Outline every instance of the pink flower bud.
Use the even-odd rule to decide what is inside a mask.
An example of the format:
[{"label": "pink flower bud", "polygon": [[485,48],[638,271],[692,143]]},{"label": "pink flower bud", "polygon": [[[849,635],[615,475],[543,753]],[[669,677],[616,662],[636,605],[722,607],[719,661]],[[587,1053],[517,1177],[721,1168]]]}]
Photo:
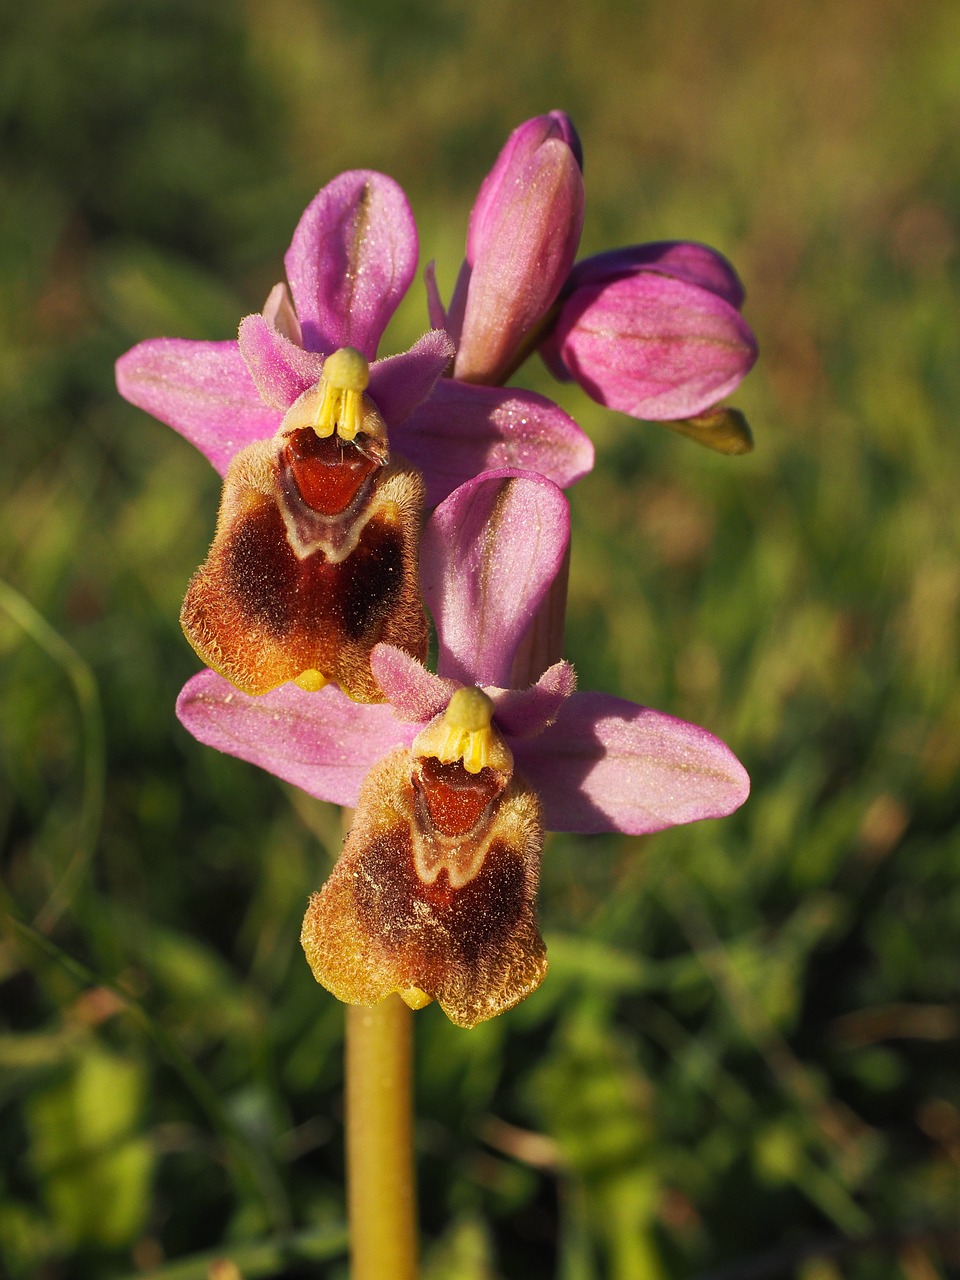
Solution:
[{"label": "pink flower bud", "polygon": [[522,341],[552,306],[573,265],[583,224],[584,198],[579,140],[569,119],[559,111],[529,120],[513,132],[480,189],[470,218],[465,261],[450,308],[450,324],[460,343],[453,376],[470,382],[499,383],[510,373]]},{"label": "pink flower bud", "polygon": [[580,264],[571,278],[572,289],[562,307],[554,329],[540,349],[549,367],[560,375],[573,377],[597,402],[635,417],[651,420],[683,419],[703,412],[734,390],[755,362],[757,351],[754,336],[736,308],[742,297],[736,277],[724,260],[699,246],[645,246],[669,251],[645,265],[638,261],[622,275],[616,268],[626,265],[616,260],[637,251],[625,250]]}]

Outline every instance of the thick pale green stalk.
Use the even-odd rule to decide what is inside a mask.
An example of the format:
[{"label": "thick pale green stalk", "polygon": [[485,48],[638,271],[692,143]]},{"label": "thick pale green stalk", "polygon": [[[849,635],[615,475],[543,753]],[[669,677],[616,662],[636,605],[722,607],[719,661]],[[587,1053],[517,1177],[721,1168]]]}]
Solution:
[{"label": "thick pale green stalk", "polygon": [[412,1131],[412,1012],[397,995],[392,995],[372,1009],[348,1005],[346,1031],[346,1135],[351,1264],[351,1280],[415,1280],[418,1273],[416,1209]]}]

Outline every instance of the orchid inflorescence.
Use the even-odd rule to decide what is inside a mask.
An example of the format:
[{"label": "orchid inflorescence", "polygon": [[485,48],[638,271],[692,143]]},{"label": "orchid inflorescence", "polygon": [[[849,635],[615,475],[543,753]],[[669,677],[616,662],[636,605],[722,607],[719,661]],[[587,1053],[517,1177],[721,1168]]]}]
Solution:
[{"label": "orchid inflorescence", "polygon": [[[569,512],[562,490],[592,469],[593,446],[571,417],[543,396],[501,384],[537,349],[554,372],[613,409],[664,423],[726,453],[751,447],[743,415],[719,405],[756,359],[752,334],[739,314],[743,290],[727,260],[702,245],[674,242],[632,246],[574,263],[585,211],[579,139],[566,115],[553,111],[515,129],[483,184],[471,215],[465,260],[448,307],[441,300],[431,264],[425,272],[431,330],[405,353],[376,359],[381,336],[417,269],[417,231],[404,193],[389,177],[368,170],[343,173],[320,191],[300,220],[286,258],[287,278],[228,343],[155,338],[132,349],[116,365],[120,392],[195,443],[225,477],[211,552],[189,585],[181,617],[187,638],[207,665],[181,692],[177,715],[197,739],[262,767],[319,798],[357,809],[334,873],[308,906],[301,939],[316,979],[344,1001],[371,1006],[395,991],[415,1009],[434,999],[458,1025],[471,1026],[512,1006],[538,986],[547,968],[535,905],[544,830],[640,833],[732,812],[748,795],[747,774],[728,748],[705,730],[607,694],[576,692],[573,668],[562,660],[562,594],[568,560]],[[428,610],[437,635],[436,673],[427,670]],[[546,642],[531,647],[533,630],[546,627]]]}]

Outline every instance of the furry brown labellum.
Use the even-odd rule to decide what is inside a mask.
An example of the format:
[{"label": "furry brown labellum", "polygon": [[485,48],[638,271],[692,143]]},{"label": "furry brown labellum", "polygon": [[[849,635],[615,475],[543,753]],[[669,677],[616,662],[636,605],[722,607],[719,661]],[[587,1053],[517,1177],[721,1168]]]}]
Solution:
[{"label": "furry brown labellum", "polygon": [[[396,991],[415,1009],[435,999],[454,1023],[468,1028],[513,1006],[538,987],[546,972],[545,948],[537,927],[535,908],[543,834],[539,799],[513,772],[510,751],[489,724],[489,701],[480,690],[461,689],[449,709],[418,736],[410,750],[398,749],[374,766],[361,788],[354,824],[334,871],[319,893],[312,895],[300,938],[316,980],[344,1002],[370,1006]],[[463,702],[486,703],[487,730],[463,729]]]},{"label": "furry brown labellum", "polygon": [[424,488],[420,473],[399,459],[390,462],[386,426],[365,390],[368,370],[364,357],[346,348],[327,359],[322,380],[294,403],[273,439],[252,444],[235,455],[226,476],[215,535],[207,559],[191,581],[180,616],[185,635],[204,662],[245,693],[262,694],[292,679],[311,690],[333,680],[356,702],[384,700],[370,667],[370,650],[382,640],[423,659],[429,634],[418,586],[418,549]]}]

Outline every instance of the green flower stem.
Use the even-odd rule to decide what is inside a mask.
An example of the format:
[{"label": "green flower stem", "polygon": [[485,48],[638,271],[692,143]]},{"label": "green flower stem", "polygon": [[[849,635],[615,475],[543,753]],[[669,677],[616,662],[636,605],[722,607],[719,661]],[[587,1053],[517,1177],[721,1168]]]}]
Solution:
[{"label": "green flower stem", "polygon": [[412,1012],[397,995],[392,995],[373,1008],[348,1006],[346,1029],[346,1135],[351,1263],[351,1280],[417,1280],[418,1254],[412,1130]]}]

